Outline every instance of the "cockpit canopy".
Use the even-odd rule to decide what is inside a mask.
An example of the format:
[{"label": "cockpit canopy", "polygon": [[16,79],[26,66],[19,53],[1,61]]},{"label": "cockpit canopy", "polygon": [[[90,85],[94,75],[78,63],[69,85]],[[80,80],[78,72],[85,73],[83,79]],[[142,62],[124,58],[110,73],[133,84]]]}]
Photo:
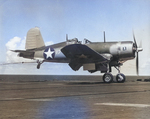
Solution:
[{"label": "cockpit canopy", "polygon": [[77,41],[79,40],[76,38],[72,38],[74,39],[68,39],[66,42],[67,45],[74,44],[81,44],[81,41]]}]

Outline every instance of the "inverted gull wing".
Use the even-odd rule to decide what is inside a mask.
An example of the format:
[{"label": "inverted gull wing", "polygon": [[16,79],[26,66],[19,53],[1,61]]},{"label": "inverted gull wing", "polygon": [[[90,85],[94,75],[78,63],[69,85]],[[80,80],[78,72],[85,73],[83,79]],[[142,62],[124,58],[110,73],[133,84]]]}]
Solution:
[{"label": "inverted gull wing", "polygon": [[96,63],[100,62],[98,63],[107,62],[108,60],[108,59],[101,55],[97,52],[88,47],[88,46],[80,44],[71,44],[73,45],[68,45],[61,49],[61,50],[65,56],[69,59],[70,59],[70,64],[69,62],[70,67],[74,70],[78,70],[83,64],[88,63]]}]

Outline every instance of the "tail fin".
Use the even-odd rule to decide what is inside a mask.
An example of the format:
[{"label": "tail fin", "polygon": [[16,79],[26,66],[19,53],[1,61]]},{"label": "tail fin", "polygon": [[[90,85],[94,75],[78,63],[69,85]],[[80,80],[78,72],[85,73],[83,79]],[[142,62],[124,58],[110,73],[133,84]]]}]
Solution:
[{"label": "tail fin", "polygon": [[34,27],[36,28],[32,28],[27,32],[26,43],[25,48],[26,50],[31,49],[39,48],[45,46],[41,33],[38,27]]}]

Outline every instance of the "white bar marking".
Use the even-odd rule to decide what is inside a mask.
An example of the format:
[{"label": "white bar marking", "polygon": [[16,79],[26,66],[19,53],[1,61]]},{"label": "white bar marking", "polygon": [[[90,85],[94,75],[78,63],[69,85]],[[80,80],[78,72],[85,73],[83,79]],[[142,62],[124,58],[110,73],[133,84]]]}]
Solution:
[{"label": "white bar marking", "polygon": [[100,105],[113,106],[120,106],[133,107],[150,107],[150,105],[146,104],[137,104],[123,103],[95,103],[95,105]]},{"label": "white bar marking", "polygon": [[44,102],[55,101],[52,99],[27,99],[27,101],[35,101]]}]

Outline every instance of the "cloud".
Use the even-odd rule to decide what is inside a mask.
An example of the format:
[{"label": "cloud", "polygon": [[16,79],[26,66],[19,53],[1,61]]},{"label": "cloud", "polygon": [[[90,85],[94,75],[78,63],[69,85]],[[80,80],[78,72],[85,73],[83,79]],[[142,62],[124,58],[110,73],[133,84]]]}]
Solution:
[{"label": "cloud", "polygon": [[9,40],[6,44],[6,45],[7,50],[11,50],[9,49],[14,50],[20,45],[21,41],[21,38],[17,37],[13,37],[15,38]]},{"label": "cloud", "polygon": [[5,45],[7,50],[6,55],[6,61],[7,63],[22,62],[27,62],[32,60],[22,58],[17,56],[19,54],[11,51],[9,50],[19,50],[17,49],[21,50],[25,50],[25,40],[26,38],[25,37],[22,39],[18,37],[15,37],[11,39],[5,44],[7,45]]}]

